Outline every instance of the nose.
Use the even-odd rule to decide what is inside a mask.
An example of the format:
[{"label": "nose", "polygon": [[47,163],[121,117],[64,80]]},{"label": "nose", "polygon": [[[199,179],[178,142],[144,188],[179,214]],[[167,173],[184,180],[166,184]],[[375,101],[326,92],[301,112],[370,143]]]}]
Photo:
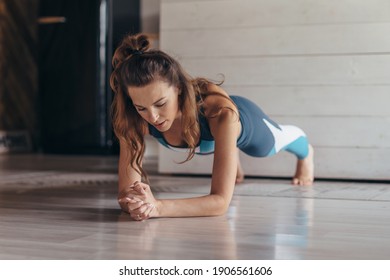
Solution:
[{"label": "nose", "polygon": [[150,119],[152,123],[157,123],[158,119],[159,119],[159,115],[157,111],[151,111],[150,115]]}]

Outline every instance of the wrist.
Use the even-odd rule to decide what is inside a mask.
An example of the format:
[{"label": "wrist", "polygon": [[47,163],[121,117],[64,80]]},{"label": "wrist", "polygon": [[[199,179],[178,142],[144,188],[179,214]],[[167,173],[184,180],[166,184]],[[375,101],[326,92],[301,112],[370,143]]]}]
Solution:
[{"label": "wrist", "polygon": [[153,217],[160,217],[162,214],[163,204],[162,200],[156,200],[154,204],[155,208],[153,212]]}]

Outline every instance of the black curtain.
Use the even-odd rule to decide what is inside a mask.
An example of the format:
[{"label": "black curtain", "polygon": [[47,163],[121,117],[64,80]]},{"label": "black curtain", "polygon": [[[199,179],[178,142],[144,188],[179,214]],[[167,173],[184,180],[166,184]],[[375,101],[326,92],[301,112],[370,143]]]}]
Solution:
[{"label": "black curtain", "polygon": [[85,153],[92,154],[111,153],[117,151],[111,127],[109,112],[112,96],[108,81],[111,69],[111,59],[113,50],[120,38],[126,32],[139,32],[139,2],[130,0],[40,0],[40,17],[63,17],[66,21],[47,24],[41,24],[39,28],[39,86],[41,113],[42,151],[48,153]]}]

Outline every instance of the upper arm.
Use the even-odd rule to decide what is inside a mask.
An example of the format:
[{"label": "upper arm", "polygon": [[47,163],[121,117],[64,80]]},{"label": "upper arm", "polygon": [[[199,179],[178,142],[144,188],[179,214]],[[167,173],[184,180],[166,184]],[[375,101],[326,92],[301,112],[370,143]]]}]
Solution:
[{"label": "upper arm", "polygon": [[226,208],[229,204],[233,194],[235,183],[238,161],[238,156],[236,144],[238,136],[240,132],[240,125],[238,115],[234,110],[227,109],[223,109],[217,117],[209,119],[209,125],[215,141],[215,146],[211,187],[211,194],[216,194],[222,197],[225,203]]},{"label": "upper arm", "polygon": [[132,184],[136,181],[141,181],[141,176],[136,171],[130,164],[131,159],[130,156],[130,152],[128,146],[122,141],[120,141],[120,150],[118,166],[118,182],[119,192],[126,187],[131,185]]},{"label": "upper arm", "polygon": [[[120,149],[118,167],[118,182],[119,192],[128,186],[132,185],[135,181],[141,181],[142,179],[140,174],[136,171],[134,167],[131,166],[131,157],[130,148],[124,140],[120,140]],[[144,130],[144,136],[149,134],[149,130],[147,125],[145,125]]]}]

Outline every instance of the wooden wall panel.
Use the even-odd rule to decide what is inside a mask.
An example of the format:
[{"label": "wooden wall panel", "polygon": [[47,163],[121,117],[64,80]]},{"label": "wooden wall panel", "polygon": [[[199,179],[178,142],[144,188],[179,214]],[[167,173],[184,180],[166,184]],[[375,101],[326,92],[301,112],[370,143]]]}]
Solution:
[{"label": "wooden wall panel", "polygon": [[[300,125],[309,136],[316,149],[316,177],[328,178],[378,179],[390,180],[390,112],[387,105],[390,101],[390,41],[387,35],[390,30],[390,0],[376,0],[372,1],[326,0],[311,1],[303,0],[286,1],[282,0],[248,0],[244,1],[228,0],[162,0],[160,46],[178,59],[191,75],[207,77],[219,81],[224,77],[223,87],[231,94],[245,96],[257,103],[273,118],[281,123]],[[294,158],[286,153],[267,159],[256,159],[242,155],[244,168],[249,175],[270,176],[291,176],[295,167]],[[160,172],[193,173],[210,173],[211,160],[199,157],[184,165],[176,165],[172,159],[182,160],[185,156],[160,148]]]},{"label": "wooden wall panel", "polygon": [[[333,179],[362,179],[389,180],[390,169],[390,165],[384,163],[382,158],[390,156],[390,149],[358,148],[360,149],[352,148],[318,147],[317,145],[315,164],[317,174],[321,174],[320,178]],[[241,153],[240,158],[245,164],[245,168],[246,174],[251,176],[290,177],[294,174],[295,162],[295,158],[290,154],[286,152],[282,152],[270,158],[254,158]],[[209,175],[212,167],[213,158],[212,155],[202,156],[197,156],[192,160],[183,164],[177,164],[185,159],[184,153],[174,153],[164,147],[160,147],[159,168],[159,172],[167,174],[186,174]],[[383,163],[383,167],[378,169],[378,164]]]},{"label": "wooden wall panel", "polygon": [[322,0],[317,1],[297,0],[292,1],[280,0],[194,0],[190,1],[184,0],[162,0],[161,13],[162,11],[161,24],[162,31],[169,29],[215,29],[249,27],[255,27],[289,25],[308,25],[337,24],[341,23],[350,24],[358,24],[372,22],[387,22],[390,18],[390,2],[387,0],[374,0],[370,1],[360,0],[330,0],[326,1]]},{"label": "wooden wall panel", "polygon": [[344,117],[346,116],[321,117],[317,116],[313,117],[302,116],[304,117],[286,116],[284,117],[274,117],[273,119],[282,124],[292,124],[302,128],[303,130],[307,132],[309,138],[313,145],[319,147],[332,147],[337,148],[341,147],[358,149],[363,148],[377,148],[390,149],[390,129],[383,129],[390,125],[389,118],[383,117],[372,117],[368,118],[364,117]]},{"label": "wooden wall panel", "polygon": [[245,86],[252,85],[274,86],[311,85],[331,86],[340,85],[390,85],[390,55],[381,54],[376,56],[368,55],[321,56],[277,57],[251,57],[195,58],[181,58],[180,60],[183,66],[194,76],[205,76],[217,80],[221,78],[222,73],[225,77],[225,85],[240,85]]},{"label": "wooden wall panel", "polygon": [[351,116],[370,117],[377,116],[386,117],[389,113],[389,107],[388,102],[380,102],[389,99],[390,85],[349,85],[323,86],[319,85],[299,86],[248,86],[244,85],[234,86],[224,86],[226,91],[233,95],[242,95],[247,97],[261,106],[266,113],[272,116],[339,116]]},{"label": "wooden wall panel", "polygon": [[[164,30],[163,44],[168,51],[173,50],[177,56],[189,58],[222,57],[239,57],[272,56],[321,55],[366,54],[386,52],[390,49],[390,37],[382,34],[390,34],[390,22],[381,22],[379,23],[366,23],[351,25],[334,24],[320,25],[269,26],[261,27],[243,27],[231,29],[180,29]],[[197,44],[192,43],[194,37],[197,41]]]}]

